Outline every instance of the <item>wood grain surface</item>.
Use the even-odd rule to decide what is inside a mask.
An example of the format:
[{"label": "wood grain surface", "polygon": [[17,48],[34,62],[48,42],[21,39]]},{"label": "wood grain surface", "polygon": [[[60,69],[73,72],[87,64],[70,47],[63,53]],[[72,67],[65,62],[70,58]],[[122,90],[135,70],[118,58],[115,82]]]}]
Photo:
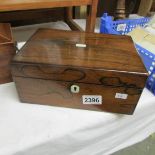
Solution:
[{"label": "wood grain surface", "polygon": [[[70,89],[71,83],[69,82],[64,82],[48,80],[31,78],[17,77],[13,78],[15,80],[18,92],[21,102],[34,103],[46,105],[58,106],[62,107],[73,108],[102,111],[108,111],[117,113],[128,114],[132,114],[138,102],[140,95],[141,94],[129,95],[127,100],[120,99],[116,99],[115,97],[116,93],[124,93],[124,88],[122,87],[115,87],[115,88],[103,86],[104,85],[99,85],[83,83],[73,83],[80,87],[80,93],[75,94],[71,93]],[[100,105],[86,105],[82,103],[82,96],[85,95],[101,95],[103,99],[102,104]],[[142,89],[140,92],[141,93]]]},{"label": "wood grain surface", "polygon": [[9,24],[0,24],[0,84],[7,83],[7,82],[11,82],[12,80],[11,70],[10,63],[12,59],[16,52],[15,50],[14,43],[12,37],[11,28]]},{"label": "wood grain surface", "polygon": [[39,9],[48,8],[61,7],[76,6],[87,5],[91,4],[92,1],[90,0],[21,0],[23,1],[19,0],[0,0],[0,10],[3,11],[11,11],[24,10]]},{"label": "wood grain surface", "polygon": [[[142,74],[148,74],[143,64],[141,59],[137,53],[132,40],[131,37],[127,36],[107,35],[103,34],[78,32],[66,31],[62,30],[40,29],[27,43],[17,55],[14,59],[14,61],[19,62],[39,63],[42,64],[59,65],[85,67],[100,69],[120,71],[131,72],[136,72]],[[85,44],[87,48],[77,47],[76,48],[76,44]]]},{"label": "wood grain surface", "polygon": [[[23,102],[34,103],[74,108],[93,110],[106,111],[125,114],[132,114],[137,104],[145,84],[148,74],[140,58],[135,49],[132,41],[130,37],[124,36],[105,35],[101,34],[79,32],[45,29],[41,29],[34,35],[14,58],[12,62],[12,72],[16,85],[20,99]],[[102,96],[103,100],[101,105],[86,105],[82,103],[82,95],[98,95]],[[78,93],[72,93],[70,87],[74,85],[79,86],[80,90]],[[117,98],[116,93],[127,95],[127,99]],[[86,45],[86,47],[76,47],[76,43]]]},{"label": "wood grain surface", "polygon": [[73,21],[71,17],[72,13],[70,8],[74,6],[79,6],[86,5],[88,9],[88,13],[86,23],[86,31],[89,32],[94,32],[95,25],[96,21],[96,17],[97,11],[98,0],[21,0],[4,0],[6,1],[0,0],[0,11],[6,12],[7,11],[17,11],[26,10],[43,9],[54,8],[67,7],[66,18],[65,20],[69,26],[72,30],[77,30],[81,31],[82,29]]}]

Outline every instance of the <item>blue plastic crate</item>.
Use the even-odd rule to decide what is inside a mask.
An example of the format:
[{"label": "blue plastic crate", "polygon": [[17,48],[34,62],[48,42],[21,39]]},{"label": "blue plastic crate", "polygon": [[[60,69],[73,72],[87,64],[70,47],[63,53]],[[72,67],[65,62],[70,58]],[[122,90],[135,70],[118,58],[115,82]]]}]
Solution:
[{"label": "blue plastic crate", "polygon": [[101,18],[100,25],[100,31],[101,33],[112,34],[117,34],[124,35],[131,31],[138,26],[144,27],[150,20],[151,19],[146,17],[146,18],[130,19],[120,20],[114,21],[112,20],[112,16],[108,16],[107,12],[106,14],[105,12]]},{"label": "blue plastic crate", "polygon": [[146,88],[149,89],[155,96],[155,67],[153,71],[151,74],[148,79],[146,84]]},{"label": "blue plastic crate", "polygon": [[149,74],[149,76],[147,80],[146,87],[147,88],[155,95],[155,54],[152,53],[147,50],[136,44],[136,48],[141,57],[146,68]]}]

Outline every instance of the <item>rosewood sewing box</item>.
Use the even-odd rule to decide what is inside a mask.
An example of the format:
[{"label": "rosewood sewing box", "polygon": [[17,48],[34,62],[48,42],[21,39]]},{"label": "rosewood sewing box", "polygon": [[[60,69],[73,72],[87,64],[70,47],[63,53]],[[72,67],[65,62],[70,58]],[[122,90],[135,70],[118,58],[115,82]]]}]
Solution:
[{"label": "rosewood sewing box", "polygon": [[134,111],[146,82],[148,74],[140,58],[135,49],[132,39],[128,36],[105,35],[103,34],[79,32],[59,30],[41,29],[34,34],[15,57],[12,62],[12,70],[13,78],[15,82],[20,99],[23,102],[66,107],[91,110],[106,111],[125,114],[132,114]]},{"label": "rosewood sewing box", "polygon": [[0,23],[0,84],[1,84],[5,83],[10,82],[12,81],[11,70],[10,64],[11,60],[15,54],[16,52],[13,40],[12,38],[11,27],[9,24],[5,23]]}]

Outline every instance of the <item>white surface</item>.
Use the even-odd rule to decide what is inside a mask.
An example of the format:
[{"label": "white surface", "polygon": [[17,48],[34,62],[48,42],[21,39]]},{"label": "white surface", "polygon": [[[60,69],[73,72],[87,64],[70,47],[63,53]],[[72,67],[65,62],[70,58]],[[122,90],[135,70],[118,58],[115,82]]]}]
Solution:
[{"label": "white surface", "polygon": [[[47,106],[20,103],[16,91],[14,83],[0,85],[0,155],[107,155],[142,140],[154,132],[155,132],[155,97],[149,92],[145,88],[139,103],[133,116],[129,116],[116,114],[112,114],[104,112],[97,112],[82,110],[77,110]],[[36,26],[27,26],[12,30],[17,41],[23,42],[19,44],[20,48],[24,42],[35,32]],[[58,23],[39,25],[39,27],[51,27],[52,24],[57,28],[68,28],[63,22],[56,22]]]}]

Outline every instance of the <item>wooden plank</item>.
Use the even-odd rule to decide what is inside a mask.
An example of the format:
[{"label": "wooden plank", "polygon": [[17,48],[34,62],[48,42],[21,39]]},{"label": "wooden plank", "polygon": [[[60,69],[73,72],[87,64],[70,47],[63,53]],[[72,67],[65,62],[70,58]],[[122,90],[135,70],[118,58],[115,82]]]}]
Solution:
[{"label": "wooden plank", "polygon": [[81,27],[72,20],[66,20],[66,22],[71,29],[71,30],[78,31],[82,31],[80,32],[84,31]]},{"label": "wooden plank", "polygon": [[65,21],[72,30],[79,31],[83,31],[83,29],[71,19],[74,18],[72,16],[73,14],[72,7],[68,7],[67,9],[66,7],[65,20]]},{"label": "wooden plank", "polygon": [[64,7],[73,6],[90,5],[92,2],[92,0],[32,0],[34,1],[30,0],[12,0],[14,1],[10,0],[0,0],[0,11],[10,11],[23,10],[40,9],[47,8]]},{"label": "wooden plank", "polygon": [[64,20],[65,10],[65,8],[54,8],[50,9],[45,9],[29,10],[17,11],[1,12],[0,15],[0,22],[3,23],[7,23],[5,22],[11,23],[11,26],[19,26],[31,24],[42,23],[49,22],[53,21]]},{"label": "wooden plank", "polygon": [[86,32],[93,32],[95,28],[96,19],[97,9],[98,4],[98,0],[92,0],[92,5],[87,7],[88,11],[87,9],[87,17],[86,28]]}]

